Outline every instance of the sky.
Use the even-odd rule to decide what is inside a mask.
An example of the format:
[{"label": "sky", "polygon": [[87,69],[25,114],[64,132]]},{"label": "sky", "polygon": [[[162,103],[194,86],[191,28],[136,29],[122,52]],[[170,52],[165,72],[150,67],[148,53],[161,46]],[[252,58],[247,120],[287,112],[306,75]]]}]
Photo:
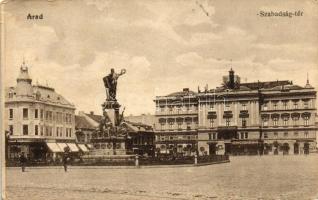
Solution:
[{"label": "sky", "polygon": [[[118,72],[125,67],[127,73],[119,78],[118,85],[117,99],[125,110],[126,115],[148,113],[155,113],[154,97],[188,88],[196,92],[199,85],[202,89],[207,83],[210,89],[221,85],[223,75],[227,75],[231,66],[241,78],[242,82],[284,80],[290,80],[301,86],[305,85],[308,73],[311,85],[318,89],[318,47],[318,2],[314,0],[301,1],[285,0],[244,0],[240,1],[218,0],[157,0],[153,1],[147,0],[80,0],[68,1],[56,0],[44,1],[34,0],[26,1],[13,0],[5,2],[5,86],[15,86],[19,68],[24,58],[28,66],[33,82],[50,86],[75,105],[78,111],[101,113],[101,105],[105,99],[105,91],[102,79],[113,68]],[[296,17],[262,17],[258,14],[262,11],[302,11],[304,16]],[[27,20],[28,13],[32,15],[43,14],[43,20]]]}]

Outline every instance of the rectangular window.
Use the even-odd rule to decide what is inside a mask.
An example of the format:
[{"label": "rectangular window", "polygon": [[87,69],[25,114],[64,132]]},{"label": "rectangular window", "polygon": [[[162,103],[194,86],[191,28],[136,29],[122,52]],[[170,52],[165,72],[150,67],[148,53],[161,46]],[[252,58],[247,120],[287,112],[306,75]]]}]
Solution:
[{"label": "rectangular window", "polygon": [[277,102],[274,102],[273,105],[273,110],[277,110]]},{"label": "rectangular window", "polygon": [[38,119],[38,109],[35,109],[34,116],[35,119]]},{"label": "rectangular window", "polygon": [[274,126],[278,126],[278,118],[274,118],[273,120],[273,124]]},{"label": "rectangular window", "polygon": [[163,112],[165,111],[165,107],[160,107],[160,111]]},{"label": "rectangular window", "polygon": [[13,119],[13,109],[9,109],[9,119]]},{"label": "rectangular window", "polygon": [[263,109],[264,111],[268,110],[268,106],[267,103],[264,103],[263,105]]},{"label": "rectangular window", "polygon": [[173,125],[174,123],[173,122],[169,122],[169,128],[170,130],[173,129]]},{"label": "rectangular window", "polygon": [[245,118],[242,118],[242,127],[246,127],[247,122]]},{"label": "rectangular window", "polygon": [[268,138],[268,133],[264,133],[264,138]]},{"label": "rectangular window", "polygon": [[266,118],[262,120],[262,123],[263,127],[269,126],[268,125],[268,119]]},{"label": "rectangular window", "polygon": [[191,111],[191,105],[186,105],[186,109],[187,111]]},{"label": "rectangular window", "polygon": [[173,111],[173,107],[171,106],[169,106],[169,113],[172,113]]},{"label": "rectangular window", "polygon": [[164,130],[165,123],[160,123],[161,130]]},{"label": "rectangular window", "polygon": [[288,132],[284,132],[284,137],[288,137]]},{"label": "rectangular window", "polygon": [[244,133],[242,132],[239,134],[241,135],[241,139],[244,139]]},{"label": "rectangular window", "polygon": [[229,111],[230,109],[230,103],[225,103],[225,111]]},{"label": "rectangular window", "polygon": [[208,133],[209,139],[210,141],[212,138],[212,134],[210,133]]},{"label": "rectangular window", "polygon": [[309,101],[307,100],[305,101],[304,102],[304,107],[305,109],[309,108]]},{"label": "rectangular window", "polygon": [[230,126],[230,120],[231,122],[230,118],[226,118],[226,126]]},{"label": "rectangular window", "polygon": [[28,125],[23,125],[23,135],[28,135]]},{"label": "rectangular window", "polygon": [[283,124],[284,126],[288,126],[288,118],[284,118],[283,120]]},{"label": "rectangular window", "polygon": [[210,103],[210,110],[214,110],[214,103]]},{"label": "rectangular window", "polygon": [[211,128],[214,127],[214,119],[210,119],[210,126]]},{"label": "rectangular window", "polygon": [[40,118],[43,119],[43,109],[41,109],[40,112]]},{"label": "rectangular window", "polygon": [[247,109],[247,108],[246,104],[242,104],[242,110],[246,111]]},{"label": "rectangular window", "polygon": [[69,137],[72,137],[72,129],[70,127],[69,132]]},{"label": "rectangular window", "polygon": [[305,117],[304,121],[304,125],[307,126],[309,125],[309,118],[307,117]]},{"label": "rectangular window", "polygon": [[217,136],[216,138],[216,133],[213,133],[212,136],[213,136],[212,139],[215,140],[216,140]]},{"label": "rectangular window", "polygon": [[14,125],[9,125],[9,129],[10,133],[8,134],[13,135],[13,129],[14,131],[13,126]]},{"label": "rectangular window", "polygon": [[297,126],[298,124],[299,118],[295,117],[292,118],[293,122],[293,126]]},{"label": "rectangular window", "polygon": [[309,136],[308,131],[305,131],[304,133],[304,137],[307,138],[308,138],[308,134]]},{"label": "rectangular window", "polygon": [[23,118],[26,119],[28,118],[28,109],[27,108],[23,108]]},{"label": "rectangular window", "polygon": [[182,124],[180,123],[178,123],[178,129],[182,129]]},{"label": "rectangular window", "polygon": [[298,104],[295,100],[294,105],[294,109],[298,109]]},{"label": "rectangular window", "polygon": [[248,137],[248,132],[245,132],[245,139],[249,138]]},{"label": "rectangular window", "polygon": [[43,134],[44,130],[43,126],[40,127],[40,133],[42,137],[44,133]]},{"label": "rectangular window", "polygon": [[274,132],[274,137],[278,137],[278,132]]},{"label": "rectangular window", "polygon": [[286,110],[288,109],[288,102],[287,101],[283,101],[283,109]]},{"label": "rectangular window", "polygon": [[59,134],[59,127],[56,127],[56,135],[58,138]]},{"label": "rectangular window", "polygon": [[38,125],[35,125],[35,135],[38,135]]}]

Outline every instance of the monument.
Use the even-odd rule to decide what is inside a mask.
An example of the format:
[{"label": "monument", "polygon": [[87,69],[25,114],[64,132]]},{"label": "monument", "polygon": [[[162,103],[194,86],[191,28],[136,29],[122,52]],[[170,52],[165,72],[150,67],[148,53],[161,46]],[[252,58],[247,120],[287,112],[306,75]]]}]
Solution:
[{"label": "monument", "polygon": [[116,99],[117,87],[118,78],[127,72],[123,68],[120,73],[116,73],[112,68],[110,74],[104,77],[103,80],[106,92],[106,99],[102,106],[103,115],[101,120],[99,124],[99,128],[94,133],[91,141],[93,145],[92,154],[101,156],[108,155],[126,155],[126,143],[128,135],[125,126],[122,126],[124,109],[120,115],[120,108],[121,106]]}]

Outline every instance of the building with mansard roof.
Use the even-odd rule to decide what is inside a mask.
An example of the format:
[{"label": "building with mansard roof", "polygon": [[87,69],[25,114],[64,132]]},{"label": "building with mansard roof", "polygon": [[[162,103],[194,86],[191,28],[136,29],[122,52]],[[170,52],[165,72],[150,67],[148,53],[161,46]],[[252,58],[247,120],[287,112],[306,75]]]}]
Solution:
[{"label": "building with mansard roof", "polygon": [[247,83],[241,83],[239,76],[235,75],[233,70],[231,69],[228,76],[223,77],[223,81],[222,86],[210,90],[206,89],[197,93],[185,89],[181,92],[175,93],[165,96],[156,97],[156,122],[155,126],[156,142],[156,147],[162,152],[170,153],[174,151],[184,154],[188,154],[192,146],[201,154],[287,154],[299,154],[308,153],[316,148],[316,127],[315,123],[316,109],[316,90],[310,85],[308,79],[305,87],[294,85],[290,80]]},{"label": "building with mansard roof", "polygon": [[50,159],[54,160],[62,154],[66,148],[73,152],[78,152],[79,150],[75,143],[75,122],[74,118],[75,106],[61,95],[56,92],[54,88],[37,84],[33,85],[29,74],[27,66],[24,61],[20,68],[20,73],[17,79],[17,84],[13,87],[9,87],[5,89],[5,120],[4,120],[6,131],[8,135],[8,141],[7,154],[9,159],[16,159],[22,151],[25,153],[30,160],[46,160]]}]

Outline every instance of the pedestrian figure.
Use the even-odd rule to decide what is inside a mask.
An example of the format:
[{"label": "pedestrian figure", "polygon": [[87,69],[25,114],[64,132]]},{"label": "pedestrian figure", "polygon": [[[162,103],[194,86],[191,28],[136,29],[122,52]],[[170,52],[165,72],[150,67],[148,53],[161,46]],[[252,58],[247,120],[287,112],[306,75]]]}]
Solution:
[{"label": "pedestrian figure", "polygon": [[67,166],[69,159],[70,161],[69,155],[70,149],[67,145],[65,148],[64,146],[64,151],[65,153],[63,155],[63,161],[64,171],[67,172]]},{"label": "pedestrian figure", "polygon": [[25,170],[27,159],[24,154],[24,152],[22,152],[19,159],[22,171],[23,172],[25,172]]},{"label": "pedestrian figure", "polygon": [[63,161],[64,171],[67,172],[67,166],[68,158],[68,154],[64,154],[63,159]]}]

